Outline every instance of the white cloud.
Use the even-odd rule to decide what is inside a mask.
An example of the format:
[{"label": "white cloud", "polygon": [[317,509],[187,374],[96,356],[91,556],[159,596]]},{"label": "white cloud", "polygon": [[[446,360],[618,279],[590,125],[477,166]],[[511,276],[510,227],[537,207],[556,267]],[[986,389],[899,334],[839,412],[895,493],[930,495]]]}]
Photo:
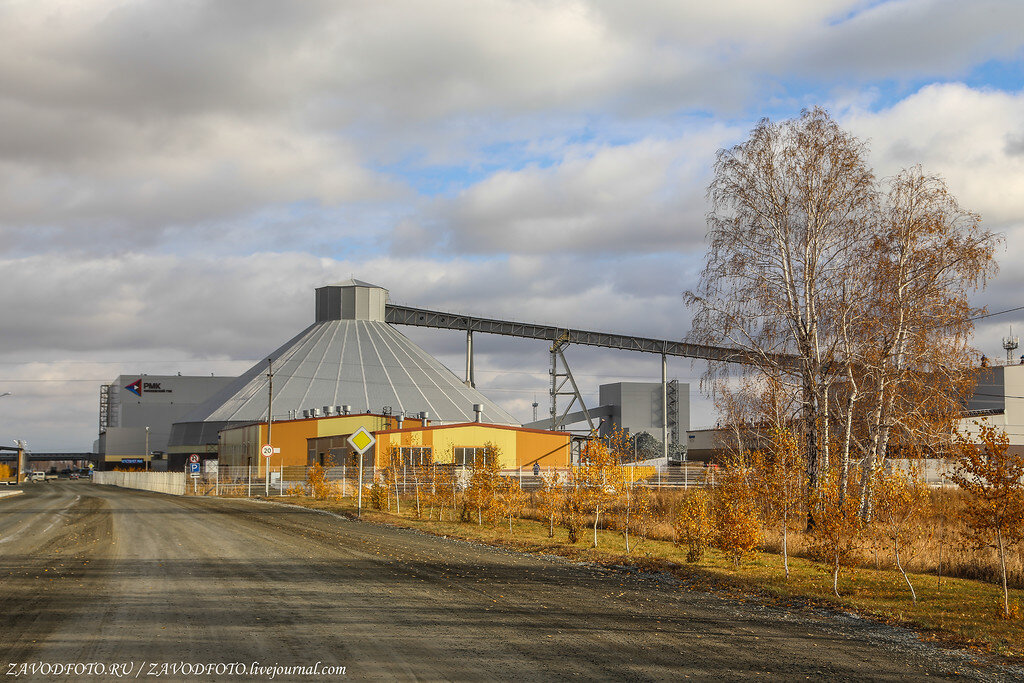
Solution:
[{"label": "white cloud", "polygon": [[1017,141],[1024,138],[1024,92],[1013,93],[971,88],[961,84],[951,83],[926,87],[889,108],[876,112],[854,110],[842,116],[843,123],[855,134],[870,141],[876,168],[882,174],[891,174],[918,162],[928,171],[941,174],[964,206],[982,213],[985,222],[1001,229],[1013,227],[1024,220],[1024,156],[1018,152]]},{"label": "white cloud", "polygon": [[409,251],[422,248],[421,236],[460,253],[636,253],[679,252],[700,247],[704,237],[705,191],[715,150],[736,137],[740,131],[715,125],[687,132],[674,139],[643,139],[626,145],[569,147],[561,161],[552,167],[532,166],[518,171],[499,171],[451,199],[439,199],[420,221],[400,225],[395,237],[396,248]]}]

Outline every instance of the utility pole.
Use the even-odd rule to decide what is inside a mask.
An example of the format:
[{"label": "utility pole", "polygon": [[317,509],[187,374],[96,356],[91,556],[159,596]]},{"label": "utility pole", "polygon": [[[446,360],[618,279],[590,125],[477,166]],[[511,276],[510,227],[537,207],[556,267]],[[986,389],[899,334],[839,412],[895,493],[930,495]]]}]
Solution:
[{"label": "utility pole", "polygon": [[147,472],[150,468],[150,454],[149,443],[150,427],[146,425],[145,430],[145,463]]},{"label": "utility pole", "polygon": [[[272,447],[272,415],[273,393],[273,378],[272,359],[268,358],[268,409],[267,432],[267,444]],[[270,457],[265,457],[265,495],[269,498]]]}]

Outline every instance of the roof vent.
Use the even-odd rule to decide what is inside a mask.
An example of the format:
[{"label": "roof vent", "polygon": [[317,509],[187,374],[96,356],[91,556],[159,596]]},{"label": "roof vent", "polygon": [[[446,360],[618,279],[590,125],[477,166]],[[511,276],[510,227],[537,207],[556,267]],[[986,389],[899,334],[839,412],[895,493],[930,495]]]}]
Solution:
[{"label": "roof vent", "polygon": [[351,406],[346,404],[341,406],[340,405],[341,413],[341,414],[345,415],[349,415],[351,412]]},{"label": "roof vent", "polygon": [[474,422],[480,422],[481,420],[483,409],[483,404],[473,404],[474,418]]}]

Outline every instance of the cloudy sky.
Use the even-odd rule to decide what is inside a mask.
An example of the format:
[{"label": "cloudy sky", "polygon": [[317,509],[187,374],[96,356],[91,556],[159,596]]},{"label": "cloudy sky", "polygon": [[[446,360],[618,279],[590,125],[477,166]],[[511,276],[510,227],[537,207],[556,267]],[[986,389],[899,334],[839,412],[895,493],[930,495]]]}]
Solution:
[{"label": "cloudy sky", "polygon": [[[679,295],[694,284],[703,259],[708,172],[716,150],[742,141],[758,118],[790,118],[807,106],[824,105],[847,128],[868,141],[880,176],[916,163],[943,175],[960,201],[1008,237],[999,276],[977,300],[995,311],[1022,305],[1024,212],[1024,4],[1016,0],[717,0],[549,0],[267,1],[4,0],[0,2],[0,304],[0,394],[0,441],[24,437],[35,450],[88,449],[96,435],[99,385],[122,373],[237,374],[310,323],[314,287],[353,276],[388,287],[393,300],[415,306],[676,339],[688,332],[690,314]],[[525,421],[535,394],[545,410],[548,354],[543,343],[479,336],[477,385]],[[661,359],[634,354],[569,348],[568,359],[591,395],[602,381],[658,379]],[[458,371],[464,339],[455,333],[413,329],[405,332]],[[1024,313],[992,317],[978,328],[977,347],[996,356],[1010,323],[1024,329]],[[694,426],[715,419],[695,388],[702,368],[676,358],[669,374],[694,384]]]}]

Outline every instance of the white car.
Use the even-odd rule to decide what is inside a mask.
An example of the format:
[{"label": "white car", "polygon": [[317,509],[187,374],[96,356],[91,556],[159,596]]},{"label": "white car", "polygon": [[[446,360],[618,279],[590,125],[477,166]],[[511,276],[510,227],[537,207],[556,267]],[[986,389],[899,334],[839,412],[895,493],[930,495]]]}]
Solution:
[{"label": "white car", "polygon": [[45,473],[41,471],[32,471],[29,477],[29,481],[35,482],[44,481],[46,480]]}]

